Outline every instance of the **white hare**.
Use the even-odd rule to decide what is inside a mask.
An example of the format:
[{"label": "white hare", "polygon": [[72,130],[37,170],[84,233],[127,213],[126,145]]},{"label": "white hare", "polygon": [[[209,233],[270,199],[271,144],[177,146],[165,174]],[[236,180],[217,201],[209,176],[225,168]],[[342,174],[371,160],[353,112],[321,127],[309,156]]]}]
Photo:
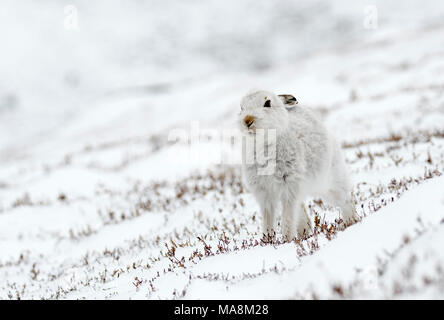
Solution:
[{"label": "white hare", "polygon": [[265,91],[255,91],[242,98],[240,118],[242,132],[245,136],[243,152],[243,168],[244,178],[249,188],[253,193],[260,205],[263,221],[263,234],[272,233],[275,229],[275,217],[279,202],[282,202],[282,232],[288,239],[292,239],[296,236],[308,235],[311,231],[311,225],[309,217],[303,208],[303,202],[307,196],[319,196],[329,204],[341,207],[343,217],[346,222],[356,221],[356,214],[351,199],[351,189],[341,148],[313,112],[304,107],[299,107],[295,98],[290,95],[278,95]]}]

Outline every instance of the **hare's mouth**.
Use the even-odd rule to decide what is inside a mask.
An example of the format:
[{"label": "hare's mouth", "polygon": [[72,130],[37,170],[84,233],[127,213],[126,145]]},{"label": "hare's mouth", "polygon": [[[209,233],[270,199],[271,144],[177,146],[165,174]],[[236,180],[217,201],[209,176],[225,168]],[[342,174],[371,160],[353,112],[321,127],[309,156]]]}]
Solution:
[{"label": "hare's mouth", "polygon": [[245,131],[250,135],[256,134],[256,126],[253,124],[247,127],[246,125],[245,127]]},{"label": "hare's mouth", "polygon": [[245,128],[242,130],[242,134],[245,135],[249,136],[250,135],[256,135],[256,129],[254,128]]}]

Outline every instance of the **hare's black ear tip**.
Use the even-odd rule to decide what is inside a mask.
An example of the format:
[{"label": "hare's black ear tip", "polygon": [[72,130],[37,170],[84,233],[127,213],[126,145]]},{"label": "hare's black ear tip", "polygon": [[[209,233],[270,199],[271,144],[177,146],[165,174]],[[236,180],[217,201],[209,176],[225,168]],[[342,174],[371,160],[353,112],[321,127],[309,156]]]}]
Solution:
[{"label": "hare's black ear tip", "polygon": [[282,94],[284,95],[279,95],[279,96],[283,102],[283,103],[287,105],[291,105],[298,104],[298,102],[296,98],[292,95],[286,94]]}]

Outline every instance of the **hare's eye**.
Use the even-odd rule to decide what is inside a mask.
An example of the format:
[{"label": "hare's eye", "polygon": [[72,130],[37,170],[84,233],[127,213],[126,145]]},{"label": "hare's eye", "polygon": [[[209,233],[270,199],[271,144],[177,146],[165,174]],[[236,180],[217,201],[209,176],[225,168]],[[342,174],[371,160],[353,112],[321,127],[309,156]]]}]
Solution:
[{"label": "hare's eye", "polygon": [[266,100],[264,106],[264,107],[269,108],[271,107],[271,100]]}]

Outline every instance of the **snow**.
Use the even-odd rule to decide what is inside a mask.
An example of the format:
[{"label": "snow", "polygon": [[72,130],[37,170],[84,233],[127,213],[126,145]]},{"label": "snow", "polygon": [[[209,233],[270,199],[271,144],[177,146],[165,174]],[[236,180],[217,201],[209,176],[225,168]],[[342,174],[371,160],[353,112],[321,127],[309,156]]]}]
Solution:
[{"label": "snow", "polygon": [[[5,0],[0,13],[2,46],[0,71],[0,299],[363,299],[443,299],[444,293],[444,100],[443,7],[433,2],[374,1],[380,19],[377,30],[363,29],[366,2],[282,1],[278,6],[267,1],[225,2],[185,2],[97,1],[88,4],[72,1],[79,18],[78,30],[64,29],[65,3],[48,0],[38,6]],[[337,223],[338,211],[312,198],[304,204],[317,229],[313,236],[288,242],[281,240],[279,230],[275,239],[261,238],[259,206],[242,184],[239,166],[239,144],[222,144],[219,138],[225,130],[236,133],[239,97],[252,88],[262,88],[296,95],[300,105],[317,109],[331,131],[343,145],[354,184],[354,197],[361,220],[345,229]],[[168,137],[179,129],[191,136],[195,124],[206,133],[217,132],[209,138],[202,136],[198,144],[168,141]]]}]

